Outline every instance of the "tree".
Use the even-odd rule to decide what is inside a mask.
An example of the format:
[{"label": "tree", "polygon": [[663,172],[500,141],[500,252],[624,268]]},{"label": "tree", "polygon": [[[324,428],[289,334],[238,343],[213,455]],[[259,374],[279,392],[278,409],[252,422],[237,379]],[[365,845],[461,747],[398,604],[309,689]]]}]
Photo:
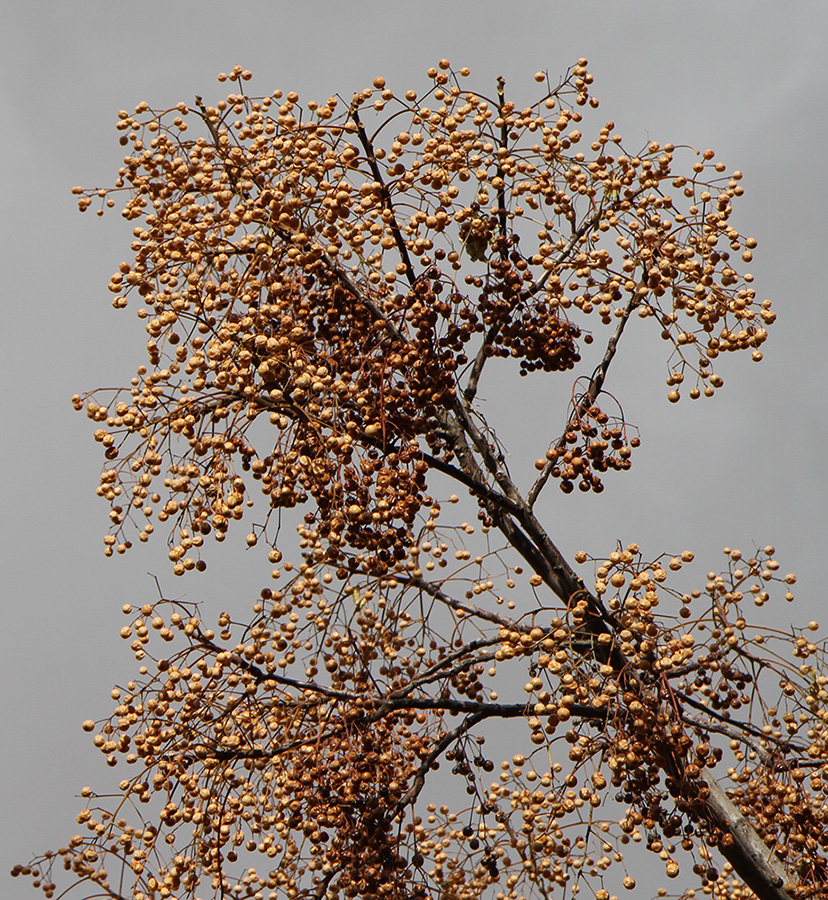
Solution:
[{"label": "tree", "polygon": [[[351,99],[301,105],[295,93],[250,98],[240,66],[227,76],[236,90],[220,103],[118,113],[122,144],[131,148],[112,189],[76,190],[83,211],[100,198],[100,214],[125,192],[124,217],[135,222],[132,263],[122,263],[109,285],[116,309],[139,297],[149,356],[126,389],[73,398],[95,423],[106,461],[98,492],[110,506],[109,556],[167,527],[174,574],[205,570],[204,546],[259,509],[245,543],[267,546],[273,576],[251,612],[228,610],[211,629],[192,605],[164,597],[133,610],[123,632],[139,664],[137,678],[115,691],[112,717],[84,724],[110,765],[127,767],[114,800],[85,789],[84,831],[59,850],[18,868],[52,897],[59,867],[75,873],[91,897],[549,897],[588,888],[600,900],[636,885],[623,855],[640,842],[659,859],[666,875],[718,897],[826,897],[827,683],[814,623],[790,633],[749,623],[749,607],[794,597],[770,546],[745,555],[728,548],[726,569],[694,589],[679,582],[692,552],[651,560],[634,544],[573,561],[593,568],[588,585],[563,556],[534,510],[545,488],[601,492],[607,471],[628,469],[639,438],[606,382],[629,318],[649,319],[669,350],[668,401],[712,395],[723,383],[714,366],[721,353],[747,351],[756,362],[775,314],[736,267],[751,261],[756,242],[729,224],[741,177],[705,152],[652,143],[633,154],[607,121],[590,142],[577,127],[596,103],[583,59],[555,87],[539,72],[540,99],[519,108],[500,79],[492,98],[460,86],[469,73],[440,61],[425,97],[395,94],[381,78]],[[566,378],[585,363],[526,490],[484,414],[477,391],[491,367]],[[506,720],[510,759],[496,767],[488,748]],[[290,560],[278,524],[294,515],[299,544]],[[459,523],[470,504],[478,521]]]}]

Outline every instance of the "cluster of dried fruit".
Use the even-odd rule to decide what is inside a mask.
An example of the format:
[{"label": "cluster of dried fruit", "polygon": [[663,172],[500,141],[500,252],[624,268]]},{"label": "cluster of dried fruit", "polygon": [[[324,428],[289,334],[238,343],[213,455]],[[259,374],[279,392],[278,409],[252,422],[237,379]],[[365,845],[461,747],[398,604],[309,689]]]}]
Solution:
[{"label": "cluster of dried fruit", "polygon": [[[111,505],[107,553],[126,551],[131,521],[145,542],[158,522],[173,525],[169,556],[176,574],[202,568],[205,536],[222,540],[262,491],[268,513],[247,533],[247,545],[268,544],[274,585],[262,591],[250,622],[222,614],[214,631],[184,602],[162,599],[135,612],[121,633],[139,662],[139,677],[113,692],[114,715],[85,725],[110,766],[133,766],[113,807],[90,803],[77,820],[87,830],[58,851],[19,868],[52,898],[56,862],[115,900],[182,897],[453,898],[544,896],[588,879],[601,900],[609,868],[621,865],[623,887],[634,888],[623,847],[642,842],[676,878],[678,847],[693,854],[693,871],[706,893],[734,899],[786,889],[792,898],[826,896],[828,732],[821,643],[748,624],[746,600],[763,607],[773,585],[788,585],[769,546],[748,559],[728,548],[728,569],[689,594],[667,585],[693,553],[647,562],[634,544],[598,561],[591,589],[568,565],[534,514],[534,502],[552,476],[562,488],[601,491],[604,472],[627,469],[639,437],[603,386],[630,316],[652,319],[671,348],[669,398],[692,376],[691,399],[722,385],[713,365],[720,352],[747,349],[756,361],[774,314],[734,266],[756,247],[728,223],[740,180],[705,150],[683,176],[672,171],[676,147],[651,142],[640,154],[628,153],[610,121],[588,146],[580,129],[583,108],[596,107],[584,59],[531,106],[516,108],[499,82],[494,100],[460,86],[465,75],[441,60],[427,97],[394,94],[381,77],[343,106],[338,98],[302,106],[296,94],[247,97],[241,68],[227,76],[239,89],[218,104],[119,114],[123,145],[132,147],[113,190],[79,191],[81,210],[126,191],[125,217],[136,222],[133,256],[111,279],[116,309],[139,295],[149,357],[125,392],[73,398],[96,424],[107,462],[98,491]],[[520,372],[567,373],[596,338],[586,327],[591,314],[613,329],[591,375],[576,378],[572,401],[526,495],[519,490],[477,399],[483,373],[497,357],[514,360]],[[433,483],[438,472],[464,486],[477,503],[479,525],[446,523]],[[268,528],[269,510],[302,506],[298,563],[285,559]],[[462,787],[451,803],[431,804],[424,787],[443,760]],[[487,724],[517,719],[497,780]],[[727,796],[713,779],[714,769],[734,782]],[[176,651],[163,655],[151,641],[153,632]],[[521,672],[525,693],[506,703]],[[761,860],[757,842],[786,868]],[[194,117],[204,134],[184,139]]]},{"label": "cluster of dried fruit", "polygon": [[[601,490],[604,471],[628,468],[633,440],[599,408],[600,388],[621,331],[631,314],[654,318],[678,359],[668,379],[671,400],[689,370],[708,396],[723,382],[711,364],[723,350],[751,349],[756,360],[774,314],[767,301],[758,304],[749,274],[737,275],[733,256],[750,261],[754,245],[728,223],[740,181],[706,150],[687,177],[671,172],[676,148],[652,142],[639,155],[625,153],[610,121],[584,151],[580,106],[597,105],[588,94],[591,79],[582,60],[559,86],[521,110],[499,92],[497,104],[459,86],[464,73],[435,67],[430,98],[397,97],[380,77],[337,118],[338,98],[302,107],[295,93],[252,99],[239,91],[216,105],[156,112],[144,105],[118,116],[122,143],[132,147],[113,190],[79,191],[81,209],[126,190],[125,218],[136,221],[133,262],[123,262],[109,285],[119,309],[137,294],[146,326],[149,364],[140,367],[130,390],[102,402],[100,394],[74,400],[95,422],[108,461],[98,492],[112,505],[108,553],[130,546],[126,522],[135,518],[140,539],[147,540],[155,521],[180,523],[170,554],[178,574],[196,567],[205,533],[222,540],[230,522],[241,517],[255,478],[274,509],[313,501],[333,561],[344,544],[372,553],[382,571],[423,505],[429,456],[446,465],[458,456],[451,430],[461,402],[470,411],[485,360],[500,356],[517,359],[521,372],[570,370],[581,358],[577,340],[593,341],[570,316],[592,314],[617,330],[604,361],[575,401],[569,422],[550,449],[542,477],[559,477],[563,489]],[[183,137],[195,115],[206,133],[191,141]],[[255,423],[265,419],[275,427],[254,442]],[[371,135],[363,121],[372,105],[379,122]],[[409,126],[381,144],[389,124]],[[187,441],[181,454],[174,434]],[[245,72],[230,75],[241,86]]]},{"label": "cluster of dried fruit", "polygon": [[[77,818],[86,829],[62,849],[25,868],[52,897],[55,862],[119,898],[113,882],[131,874],[130,897],[198,896],[209,884],[218,895],[261,896],[478,897],[491,890],[517,898],[585,877],[601,880],[619,863],[625,888],[635,887],[623,848],[640,843],[659,856],[669,879],[679,875],[678,847],[697,855],[693,869],[706,887],[730,898],[748,896],[728,865],[718,870],[711,861],[717,845],[727,856],[732,835],[711,816],[705,772],[727,765],[734,802],[804,886],[792,896],[815,896],[826,875],[823,787],[828,786],[828,733],[823,723],[828,677],[816,673],[822,649],[800,634],[793,643],[777,632],[747,625],[744,599],[762,604],[772,583],[791,585],[794,576],[779,577],[771,546],[747,561],[729,549],[730,565],[700,590],[676,598],[667,577],[692,560],[692,553],[646,563],[634,544],[598,563],[593,596],[605,596],[615,632],[590,629],[589,593],[561,614],[539,608],[532,624],[470,603],[492,589],[478,579],[460,602],[461,569],[437,586],[421,579],[431,559],[442,560],[448,548],[436,523],[395,578],[360,579],[335,592],[305,564],[281,590],[264,589],[248,625],[221,614],[214,632],[181,602],[162,600],[139,609],[123,608],[131,622],[121,630],[140,663],[140,678],[112,692],[116,707],[110,720],[84,723],[112,767],[122,761],[139,771],[119,784],[123,800],[114,809],[91,804]],[[501,764],[498,780],[479,725],[507,718],[526,723],[526,738],[512,730],[508,744],[528,747]],[[465,786],[454,807],[419,806],[426,779],[442,758]],[[496,692],[515,683],[515,669],[530,672],[523,697],[505,704]],[[740,718],[744,709],[766,703],[778,682],[782,688],[779,707],[766,707],[762,722]],[[153,646],[152,631],[164,646],[182,635],[186,645],[167,658]],[[518,566],[508,571],[512,591],[536,580]],[[679,601],[686,623],[658,610],[662,600]],[[127,803],[147,806],[140,828],[128,823]],[[783,660],[784,652],[806,663],[797,669]],[[624,655],[623,672],[613,663],[614,652]]]}]

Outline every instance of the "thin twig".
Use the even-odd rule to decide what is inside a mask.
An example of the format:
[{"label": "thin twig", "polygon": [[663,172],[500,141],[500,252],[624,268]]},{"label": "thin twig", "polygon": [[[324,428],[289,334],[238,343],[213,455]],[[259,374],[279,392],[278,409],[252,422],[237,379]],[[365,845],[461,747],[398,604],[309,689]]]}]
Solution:
[{"label": "thin twig", "polygon": [[406,276],[411,286],[417,281],[405,241],[400,231],[390,192],[380,170],[374,151],[373,146],[366,133],[359,117],[358,110],[354,106],[350,112],[351,117],[355,124],[359,138],[365,152],[368,163],[375,180],[380,186],[383,209],[388,211],[391,215],[389,225],[401,258],[406,267]]},{"label": "thin twig", "polygon": [[427,593],[444,604],[471,617],[483,619],[499,625],[503,628],[507,628],[522,633],[529,633],[532,627],[523,625],[508,617],[455,599],[444,593],[441,588],[420,578],[404,578],[396,574],[394,578],[402,583],[407,583]]},{"label": "thin twig", "polygon": [[769,741],[781,746],[786,751],[798,751],[804,755],[807,751],[806,747],[776,738],[747,723],[735,721],[727,718],[684,693],[679,691],[674,691],[675,695],[680,698],[682,703],[686,703],[701,711],[722,723],[759,739]]},{"label": "thin twig", "polygon": [[771,764],[773,759],[772,755],[767,749],[756,743],[746,736],[745,730],[723,722],[707,721],[692,715],[680,709],[681,720],[703,731],[719,733],[745,744],[755,751],[765,766]]}]

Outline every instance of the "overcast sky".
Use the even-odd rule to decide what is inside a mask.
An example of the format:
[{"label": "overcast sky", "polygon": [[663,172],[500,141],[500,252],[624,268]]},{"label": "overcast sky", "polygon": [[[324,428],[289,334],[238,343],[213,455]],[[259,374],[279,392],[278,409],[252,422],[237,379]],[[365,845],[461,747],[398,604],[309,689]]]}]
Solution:
[{"label": "overcast sky", "polygon": [[[108,277],[129,253],[131,227],[115,214],[79,216],[70,188],[111,184],[123,155],[114,126],[117,112],[143,100],[158,108],[202,94],[208,103],[228,92],[214,77],[237,63],[255,72],[249,93],[296,90],[304,100],[351,94],[382,74],[396,91],[426,87],[425,70],[443,57],[473,70],[468,85],[489,92],[501,73],[517,103],[536,98],[535,71],[548,70],[553,81],[581,56],[588,58],[603,113],[632,147],[649,139],[716,149],[718,158],[744,172],[745,197],[738,202],[732,223],[760,241],[753,270],[760,299],[770,298],[779,314],[761,364],[729,358],[719,366],[727,385],[713,400],[667,404],[665,345],[641,330],[619,354],[609,387],[623,399],[626,416],[641,428],[643,442],[629,474],[609,476],[600,498],[549,491],[539,512],[569,557],[581,547],[598,556],[635,539],[647,556],[693,548],[698,562],[687,574],[703,584],[705,571],[722,566],[721,547],[774,543],[783,569],[798,573],[797,605],[771,611],[781,624],[819,619],[824,611],[827,479],[825,469],[828,302],[825,296],[828,3],[763,1],[663,2],[488,2],[214,2],[210,0],[26,2],[6,0],[0,62],[2,193],[2,351],[3,775],[3,869],[63,843],[76,831],[77,793],[84,784],[104,785],[113,777],[79,723],[110,714],[109,689],[132,676],[135,662],[119,636],[122,603],[142,604],[155,594],[148,571],[160,576],[166,592],[245,613],[270,571],[263,553],[242,555],[237,547],[211,547],[209,577],[178,581],[170,573],[162,540],[110,561],[101,554],[108,507],[94,496],[102,458],[87,419],[71,410],[72,393],[126,383],[141,360],[146,337],[132,310],[113,312]],[[491,382],[482,389],[505,445],[516,445],[512,469],[541,455],[560,427],[562,410],[548,407],[542,375],[520,382],[526,394],[503,396]],[[37,895],[19,880],[0,889],[9,900]]]}]

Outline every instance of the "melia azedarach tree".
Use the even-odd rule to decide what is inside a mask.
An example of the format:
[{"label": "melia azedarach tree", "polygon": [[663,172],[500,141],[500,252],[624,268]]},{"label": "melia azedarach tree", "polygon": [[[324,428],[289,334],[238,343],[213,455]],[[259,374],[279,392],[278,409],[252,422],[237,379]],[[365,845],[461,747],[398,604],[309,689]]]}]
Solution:
[{"label": "melia azedarach tree", "polygon": [[[81,209],[126,197],[123,215],[135,224],[132,254],[109,283],[116,309],[135,301],[148,334],[148,359],[125,389],[73,398],[95,423],[106,461],[98,493],[111,504],[108,555],[164,531],[175,574],[204,569],[204,547],[244,527],[247,546],[266,546],[272,571],[249,616],[235,601],[210,629],[191,604],[163,598],[134,610],[122,631],[140,663],[135,679],[115,689],[112,717],[84,724],[110,765],[125,768],[117,793],[104,797],[85,787],[80,832],[65,846],[18,868],[52,897],[61,867],[76,875],[86,896],[121,898],[548,898],[586,891],[601,900],[631,887],[646,845],[668,878],[685,877],[680,896],[824,898],[828,879],[828,681],[807,628],[787,633],[749,621],[754,607],[794,599],[770,547],[728,554],[724,571],[679,584],[691,551],[650,559],[635,545],[575,557],[588,582],[568,563],[534,510],[544,488],[600,492],[605,472],[629,468],[638,439],[606,381],[629,319],[639,317],[667,358],[669,398],[710,396],[723,384],[715,363],[724,352],[745,351],[758,361],[774,314],[742,271],[756,244],[729,224],[741,177],[705,152],[655,142],[630,153],[610,121],[585,137],[581,119],[597,106],[584,59],[556,86],[537,74],[539,99],[518,105],[500,80],[488,95],[466,87],[467,72],[441,60],[426,94],[392,92],[382,77],[351,98],[301,104],[295,93],[248,97],[246,70],[218,76],[236,89],[223,101],[119,113],[121,143],[131,148],[113,188],[78,192]],[[550,428],[533,471],[514,473],[478,398],[488,376],[509,366],[537,378],[570,378],[569,408],[543,411]],[[293,517],[299,535],[292,551],[278,523]],[[508,743],[508,761],[492,760],[492,738]],[[476,523],[461,522],[463,507],[476,510]]]}]

